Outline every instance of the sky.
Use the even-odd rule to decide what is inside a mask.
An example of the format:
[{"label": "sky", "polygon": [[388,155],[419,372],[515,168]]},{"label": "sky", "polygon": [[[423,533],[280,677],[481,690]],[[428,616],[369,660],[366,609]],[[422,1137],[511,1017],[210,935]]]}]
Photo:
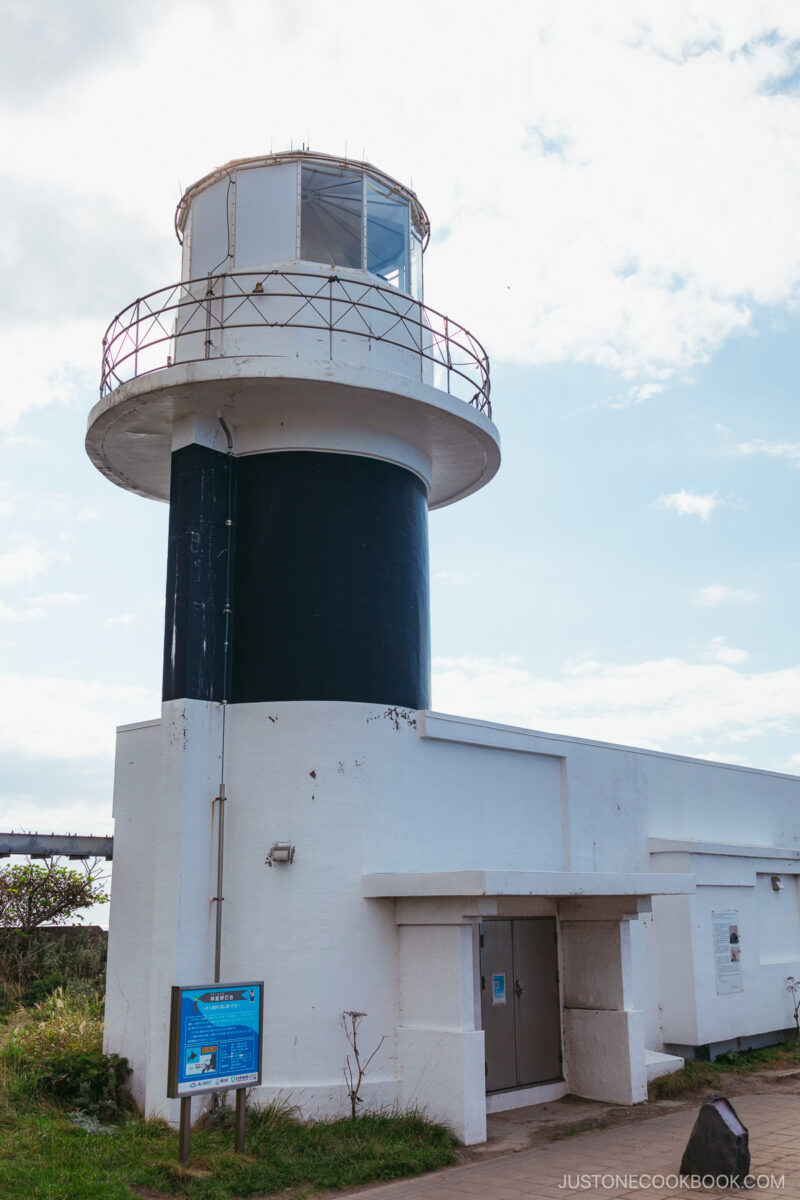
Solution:
[{"label": "sky", "polygon": [[493,413],[502,438],[503,466],[488,488],[430,516],[435,709],[501,722],[786,772],[800,772],[800,660],[795,633],[800,565],[800,421],[796,396],[800,362],[800,7],[783,1],[570,0],[483,4],[411,0],[399,7],[361,0],[219,1],[0,0],[0,126],[3,141],[0,324],[0,673],[2,677],[0,828],[110,833],[115,726],[159,713],[167,508],[115,488],[92,467],[83,449],[86,415],[98,397],[101,335],[115,313],[144,293],[175,282],[181,270],[172,217],[182,189],[225,161],[295,146],[366,159],[416,190],[433,223],[425,264],[425,300],[472,330],[491,355]]}]

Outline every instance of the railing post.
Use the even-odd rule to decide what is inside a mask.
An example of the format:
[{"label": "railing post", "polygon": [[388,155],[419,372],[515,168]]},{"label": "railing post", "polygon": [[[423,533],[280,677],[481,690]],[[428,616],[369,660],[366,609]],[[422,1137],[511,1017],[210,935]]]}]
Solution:
[{"label": "railing post", "polygon": [[333,279],[330,275],[328,280],[329,288],[329,361],[333,361],[333,354],[332,350],[333,338],[332,299],[332,289]]},{"label": "railing post", "polygon": [[[221,278],[220,314],[219,319],[219,357],[225,357],[225,324],[226,318],[225,301],[226,283],[227,275],[224,273]],[[239,287],[241,291],[241,283]]]},{"label": "railing post", "polygon": [[447,391],[449,395],[451,392],[451,359],[450,350],[449,327],[449,319],[445,314],[445,339],[447,366]]},{"label": "railing post", "polygon": [[424,376],[423,365],[424,361],[423,352],[423,339],[422,330],[423,326],[422,317],[423,307],[422,303],[418,301],[417,304],[418,310],[419,332],[419,341],[418,345],[420,368],[420,382],[424,381]]},{"label": "railing post", "polygon": [[210,344],[211,298],[213,294],[212,276],[209,273],[205,303],[205,324],[204,357],[207,361],[210,356]]},{"label": "railing post", "polygon": [[134,378],[138,377],[138,364],[139,342],[140,303],[140,299],[137,299],[135,316],[134,355]]}]

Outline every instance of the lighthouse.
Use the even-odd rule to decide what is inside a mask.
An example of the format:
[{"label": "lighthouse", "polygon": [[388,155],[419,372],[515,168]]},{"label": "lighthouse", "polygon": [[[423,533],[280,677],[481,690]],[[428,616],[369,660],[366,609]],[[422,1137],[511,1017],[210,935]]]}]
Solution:
[{"label": "lighthouse", "polygon": [[[402,1097],[397,1047],[399,930],[392,900],[364,895],[364,873],[403,862],[436,863],[440,851],[417,821],[419,714],[431,705],[427,511],[455,502],[489,483],[499,466],[499,437],[491,418],[488,360],[479,342],[457,321],[423,301],[423,258],[431,226],[414,192],[367,163],[296,151],[231,162],[191,185],[178,205],[174,226],[182,246],[181,280],[138,299],[113,320],[104,338],[101,397],[89,416],[86,446],[92,461],[114,484],[170,505],[161,716],[119,731],[115,791],[116,838],[106,1023],[107,1045],[132,1061],[134,1091],[145,1110],[175,1117],[165,1093],[169,988],[200,979],[265,979],[264,1096],[287,1092],[310,1114],[338,1112],[342,1090],[342,1011],[365,1011],[364,1035],[390,1044],[365,1086],[367,1099],[382,1104]],[[453,1061],[475,1054],[468,1037]]]},{"label": "lighthouse", "polygon": [[104,340],[100,399],[88,417],[87,449],[94,463],[114,484],[170,505],[161,712],[118,730],[114,792],[115,835],[105,1022],[106,1049],[129,1058],[134,1095],[145,1112],[178,1121],[168,1079],[171,989],[263,980],[263,1041],[254,1102],[287,1100],[309,1119],[347,1113],[345,1014],[360,1013],[359,1043],[372,1058],[359,1095],[365,1107],[414,1107],[447,1124],[465,1144],[485,1140],[487,1114],[573,1094],[618,1105],[644,1101],[649,1080],[699,1056],[776,1041],[791,1024],[784,977],[799,974],[800,781],[795,777],[442,713],[431,710],[427,513],[476,492],[493,478],[500,461],[485,352],[472,334],[423,295],[423,262],[430,222],[415,193],[371,165],[303,151],[232,161],[189,187],[174,219],[183,254],[179,281],[137,299],[111,322]]}]

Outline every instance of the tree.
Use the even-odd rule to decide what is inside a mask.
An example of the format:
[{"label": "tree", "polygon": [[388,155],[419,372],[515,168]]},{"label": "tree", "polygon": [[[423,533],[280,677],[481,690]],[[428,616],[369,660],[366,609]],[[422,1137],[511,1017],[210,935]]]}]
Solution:
[{"label": "tree", "polygon": [[109,898],[104,888],[105,879],[96,874],[97,862],[85,862],[81,871],[61,866],[58,858],[49,858],[40,864],[31,862],[0,868],[0,928],[16,930],[26,934],[44,924],[64,924],[81,910],[96,904],[108,903]]}]

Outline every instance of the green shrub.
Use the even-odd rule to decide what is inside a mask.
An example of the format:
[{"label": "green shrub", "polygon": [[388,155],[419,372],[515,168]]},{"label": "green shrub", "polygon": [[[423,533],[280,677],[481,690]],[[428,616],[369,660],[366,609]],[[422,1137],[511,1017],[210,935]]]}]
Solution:
[{"label": "green shrub", "polygon": [[41,978],[31,979],[21,990],[19,1002],[24,1008],[31,1008],[43,1001],[65,983],[64,975],[52,971]]},{"label": "green shrub", "polygon": [[102,1121],[108,1121],[131,1109],[130,1098],[125,1086],[131,1071],[127,1060],[115,1054],[108,1055],[97,1049],[56,1052],[41,1061],[35,1076],[35,1087],[39,1095],[49,1096],[63,1107],[78,1109]]},{"label": "green shrub", "polygon": [[67,935],[40,929],[26,935],[14,930],[0,930],[0,1017],[7,1016],[20,1006],[33,1007],[59,986],[73,990],[78,987],[103,993],[105,988],[106,938],[91,929],[68,930]]}]

